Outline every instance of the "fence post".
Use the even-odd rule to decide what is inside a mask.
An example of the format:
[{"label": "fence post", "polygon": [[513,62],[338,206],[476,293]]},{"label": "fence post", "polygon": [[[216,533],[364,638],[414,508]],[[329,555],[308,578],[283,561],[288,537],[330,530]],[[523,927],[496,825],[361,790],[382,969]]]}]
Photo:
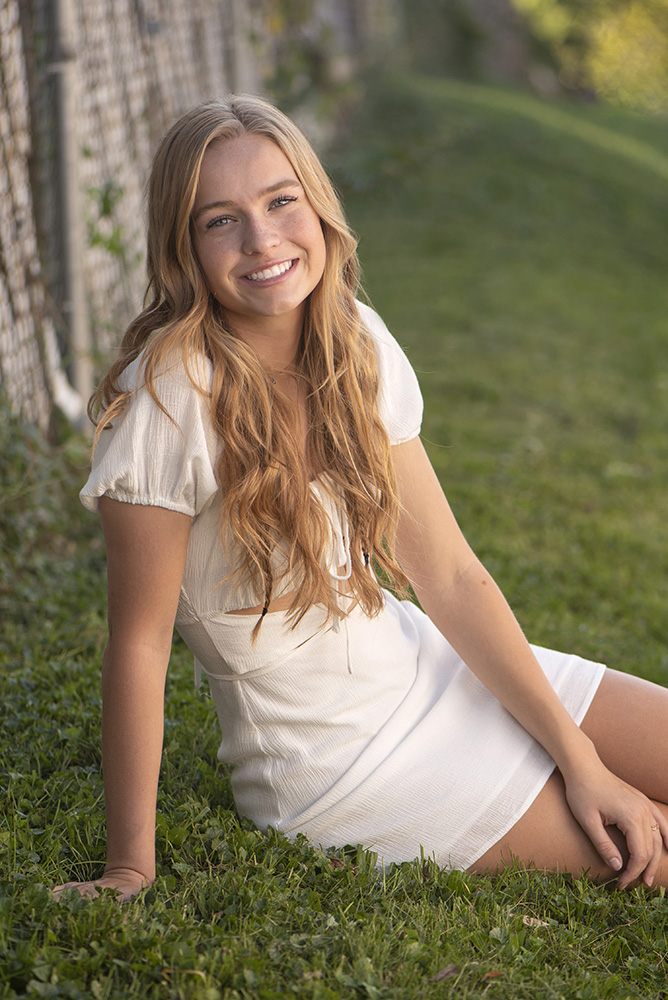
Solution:
[{"label": "fence post", "polygon": [[60,197],[63,254],[62,265],[64,299],[62,309],[69,339],[67,360],[74,388],[85,401],[91,395],[93,384],[92,345],[86,295],[84,266],[85,241],[78,176],[79,142],[76,126],[77,115],[76,102],[76,27],[72,0],[56,0],[55,7],[56,58],[51,67],[56,79],[58,114],[58,185]]}]

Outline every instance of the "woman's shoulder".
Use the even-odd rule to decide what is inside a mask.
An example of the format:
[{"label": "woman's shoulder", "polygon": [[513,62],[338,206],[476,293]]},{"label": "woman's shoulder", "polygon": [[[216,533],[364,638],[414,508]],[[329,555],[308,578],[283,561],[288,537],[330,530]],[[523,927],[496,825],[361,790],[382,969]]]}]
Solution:
[{"label": "woman's shoulder", "polygon": [[372,307],[356,299],[359,315],[364,327],[371,336],[376,350],[377,359],[380,366],[382,375],[385,368],[389,366],[389,374],[412,370],[404,350],[392,334],[381,317]]},{"label": "woman's shoulder", "polygon": [[380,315],[370,306],[362,301],[356,300],[357,309],[364,327],[371,336],[381,363],[386,359],[402,367],[410,365],[402,347],[390,331]]},{"label": "woman's shoulder", "polygon": [[217,493],[215,465],[219,442],[209,415],[212,366],[204,356],[183,358],[180,351],[152,359],[150,350],[144,350],[124,370],[119,378],[119,387],[127,394],[122,410],[110,419],[100,431],[94,453],[91,474],[80,495],[82,502],[88,509],[95,510],[100,496],[105,495],[122,502],[163,507],[193,516],[201,513]]},{"label": "woman's shoulder", "polygon": [[423,405],[418,380],[406,355],[381,318],[370,306],[358,301],[357,306],[363,325],[373,339],[380,382],[379,395],[379,413],[389,435],[391,444],[399,444],[417,435],[421,425]]},{"label": "woman's shoulder", "polygon": [[380,341],[381,343],[399,346],[379,314],[368,304],[356,299],[356,304],[360,318],[365,328],[371,335],[375,341]]}]

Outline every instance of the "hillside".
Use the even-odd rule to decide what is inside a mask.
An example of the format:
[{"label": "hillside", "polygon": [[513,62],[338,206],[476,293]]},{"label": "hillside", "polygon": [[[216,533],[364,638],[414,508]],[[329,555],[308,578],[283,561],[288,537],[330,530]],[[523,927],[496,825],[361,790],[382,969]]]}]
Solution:
[{"label": "hillside", "polygon": [[546,104],[525,94],[425,78],[386,86],[352,123],[350,149],[334,159],[348,211],[360,238],[367,292],[419,370],[426,403],[424,433],[432,458],[468,537],[502,584],[529,634],[536,642],[570,649],[664,680],[668,679],[665,597],[668,551],[665,498],[668,463],[668,147],[665,121],[596,107]]}]

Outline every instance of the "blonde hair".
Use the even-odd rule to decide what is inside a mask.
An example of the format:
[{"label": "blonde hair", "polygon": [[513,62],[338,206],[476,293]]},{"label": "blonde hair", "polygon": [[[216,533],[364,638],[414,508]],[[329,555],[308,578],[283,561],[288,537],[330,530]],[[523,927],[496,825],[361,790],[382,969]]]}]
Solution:
[{"label": "blonde hair", "polygon": [[[211,414],[213,425],[223,444],[215,473],[222,492],[221,536],[224,544],[237,546],[241,554],[239,572],[248,576],[266,611],[278,580],[288,573],[296,588],[288,613],[295,625],[312,605],[323,605],[329,615],[343,615],[325,563],[331,543],[331,521],[310,486],[308,465],[293,432],[295,418],[289,403],[276,390],[254,352],[227,327],[224,310],[208,291],[191,240],[191,218],[204,153],[212,142],[249,134],[263,136],[275,142],[290,162],[322,225],[326,251],[324,274],[306,303],[304,327],[297,360],[298,370],[307,387],[308,454],[345,517],[349,530],[351,566],[350,591],[366,613],[373,615],[383,607],[382,590],[368,567],[370,555],[389,584],[402,591],[408,582],[392,554],[398,505],[389,441],[376,407],[379,385],[373,342],[362,324],[355,300],[360,285],[355,239],[348,226],[334,188],[308,141],[290,119],[259,97],[243,95],[207,102],[186,113],[168,130],[156,152],[148,185],[148,285],[144,309],[124,334],[118,359],[97,388],[89,412],[101,411],[97,433],[122,411],[128,396],[117,382],[125,367],[145,349],[145,382],[159,404],[153,382],[176,347],[188,372],[191,359],[206,356],[212,361]],[[275,580],[272,559],[278,549],[285,557],[285,571]]]}]

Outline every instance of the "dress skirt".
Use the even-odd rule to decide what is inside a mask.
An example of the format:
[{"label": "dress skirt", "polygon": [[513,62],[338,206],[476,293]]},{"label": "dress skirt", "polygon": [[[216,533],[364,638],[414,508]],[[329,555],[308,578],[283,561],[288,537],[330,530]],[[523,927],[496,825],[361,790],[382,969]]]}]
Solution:
[{"label": "dress skirt", "polygon": [[[325,624],[321,608],[312,608],[293,631],[282,612],[266,614],[255,645],[250,640],[256,617],[222,613],[206,620],[176,623],[207,676],[223,733],[218,758],[232,766],[232,785],[237,809],[264,830],[271,826],[291,837],[301,833],[321,848],[360,845],[377,853],[381,864],[409,860],[424,854],[443,866],[465,870],[503,836],[527,810],[555,768],[553,760],[482,685],[421,610],[388,594],[384,610],[372,619],[356,608],[348,617]],[[570,715],[579,725],[591,702],[606,667],[575,656],[533,647],[539,662]]]}]

